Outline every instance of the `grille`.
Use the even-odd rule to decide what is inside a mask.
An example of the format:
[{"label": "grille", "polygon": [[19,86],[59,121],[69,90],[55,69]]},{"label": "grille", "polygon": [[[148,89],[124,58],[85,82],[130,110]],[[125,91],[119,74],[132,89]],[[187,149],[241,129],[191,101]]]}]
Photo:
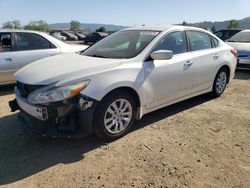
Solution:
[{"label": "grille", "polygon": [[44,86],[40,85],[32,85],[26,84],[19,82],[17,82],[17,88],[19,91],[22,97],[27,98],[29,94],[37,89],[41,88],[42,87]]}]

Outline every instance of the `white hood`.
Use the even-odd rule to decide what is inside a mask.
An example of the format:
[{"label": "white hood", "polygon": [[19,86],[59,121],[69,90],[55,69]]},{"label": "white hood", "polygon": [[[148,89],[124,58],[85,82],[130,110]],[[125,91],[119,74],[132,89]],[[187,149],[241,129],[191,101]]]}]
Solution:
[{"label": "white hood", "polygon": [[84,50],[90,46],[84,45],[72,45],[74,44],[70,45],[66,44],[68,45],[64,45],[61,49],[62,54],[63,53],[72,52],[79,52]]},{"label": "white hood", "polygon": [[112,68],[121,64],[121,60],[114,59],[98,58],[90,57],[76,54],[72,53],[67,53],[69,54],[64,54],[50,57],[40,60],[26,66],[18,71],[15,75],[16,80],[23,83],[33,85],[47,85],[73,77],[81,76],[83,78],[96,72],[101,71]]}]

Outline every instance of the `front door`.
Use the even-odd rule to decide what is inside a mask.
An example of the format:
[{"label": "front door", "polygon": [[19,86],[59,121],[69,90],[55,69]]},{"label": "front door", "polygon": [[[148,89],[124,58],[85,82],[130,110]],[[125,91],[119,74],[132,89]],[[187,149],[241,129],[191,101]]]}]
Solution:
[{"label": "front door", "polygon": [[145,86],[147,89],[146,98],[148,99],[147,104],[147,108],[153,108],[167,103],[190,94],[192,90],[193,78],[193,58],[191,52],[188,52],[187,43],[185,32],[181,31],[177,31],[166,35],[157,45],[152,51],[153,52],[159,50],[169,50],[173,51],[173,55],[172,59],[166,60],[156,60],[148,61],[144,62],[144,68],[146,80],[145,81]]}]

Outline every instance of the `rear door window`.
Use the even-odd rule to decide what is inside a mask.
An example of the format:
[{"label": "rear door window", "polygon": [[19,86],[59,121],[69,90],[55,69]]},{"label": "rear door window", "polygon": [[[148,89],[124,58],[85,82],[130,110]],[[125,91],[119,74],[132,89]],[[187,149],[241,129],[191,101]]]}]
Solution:
[{"label": "rear door window", "polygon": [[16,47],[17,51],[33,50],[37,50],[46,49],[55,48],[55,46],[48,41],[48,40],[41,36],[37,34],[33,33],[16,33]]},{"label": "rear door window", "polygon": [[192,51],[196,51],[201,50],[208,49],[212,48],[212,45],[209,35],[205,33],[194,31],[188,31],[191,45],[191,49]]},{"label": "rear door window", "polygon": [[0,33],[0,52],[7,52],[12,50],[11,37],[11,33]]}]

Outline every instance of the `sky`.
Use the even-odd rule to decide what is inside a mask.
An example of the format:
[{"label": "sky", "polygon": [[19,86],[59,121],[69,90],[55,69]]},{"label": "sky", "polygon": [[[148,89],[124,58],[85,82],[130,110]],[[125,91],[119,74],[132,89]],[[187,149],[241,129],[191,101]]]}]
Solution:
[{"label": "sky", "polygon": [[32,20],[44,20],[50,23],[70,22],[72,20],[77,20],[83,23],[95,23],[112,24],[128,26],[132,26],[144,24],[171,24],[182,23],[184,20],[190,23],[206,21],[221,21],[233,19],[241,19],[250,16],[250,0],[180,0],[70,0],[0,0],[0,25],[7,21],[20,20],[22,24],[26,24]]}]

